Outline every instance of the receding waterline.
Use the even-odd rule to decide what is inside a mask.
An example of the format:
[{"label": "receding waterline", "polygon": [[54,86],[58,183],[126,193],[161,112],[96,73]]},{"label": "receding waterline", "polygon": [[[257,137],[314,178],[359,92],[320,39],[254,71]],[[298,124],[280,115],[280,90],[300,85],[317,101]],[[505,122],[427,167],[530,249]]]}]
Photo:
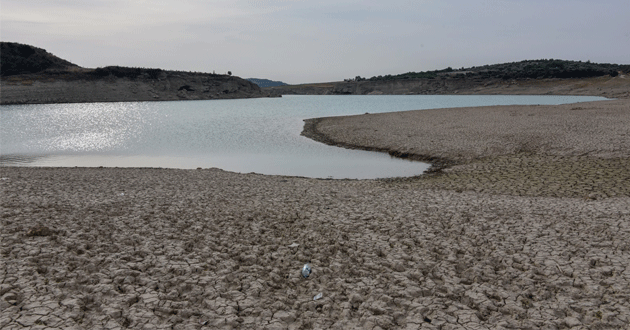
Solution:
[{"label": "receding waterline", "polygon": [[2,123],[0,134],[0,166],[120,167],[205,168],[216,167],[227,171],[322,178],[340,178],[363,179],[420,175],[429,168],[429,164],[394,158],[385,153],[352,150],[329,146],[309,139],[300,135],[306,118],[413,110],[470,106],[525,104],[557,104],[604,100],[598,97],[553,96],[286,96],[282,98],[170,102],[89,103],[81,104],[21,105],[0,107]]}]

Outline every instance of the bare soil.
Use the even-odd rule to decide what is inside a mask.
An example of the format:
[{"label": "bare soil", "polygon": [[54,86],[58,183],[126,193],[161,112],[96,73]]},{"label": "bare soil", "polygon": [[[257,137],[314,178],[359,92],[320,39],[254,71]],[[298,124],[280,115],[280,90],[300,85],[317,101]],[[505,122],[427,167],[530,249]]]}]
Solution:
[{"label": "bare soil", "polygon": [[[0,329],[74,328],[79,329],[212,329],[216,328],[323,329],[625,329],[630,323],[630,221],[629,104],[628,99],[561,106],[522,106],[432,110],[316,120],[310,129],[330,143],[392,152],[410,157],[435,157],[445,164],[429,176],[380,180],[329,180],[231,173],[216,169],[50,168],[0,167]],[[308,261],[314,270],[308,278],[301,277],[300,269]]]}]

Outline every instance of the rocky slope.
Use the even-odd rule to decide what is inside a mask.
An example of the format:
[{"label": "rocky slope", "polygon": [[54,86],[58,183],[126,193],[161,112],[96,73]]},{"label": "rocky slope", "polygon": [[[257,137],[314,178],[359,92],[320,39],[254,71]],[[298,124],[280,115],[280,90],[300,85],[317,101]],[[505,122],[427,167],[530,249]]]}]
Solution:
[{"label": "rocky slope", "polygon": [[2,92],[0,104],[30,104],[53,103],[150,101],[189,100],[225,99],[260,97],[268,96],[256,85],[238,77],[200,73],[162,71],[157,78],[141,77],[134,79],[123,77],[110,76],[96,79],[84,78],[71,79],[55,78],[42,75],[27,75],[13,76],[3,80],[1,84]]},{"label": "rocky slope", "polygon": [[0,104],[74,103],[85,102],[160,101],[179,100],[231,99],[238,98],[266,97],[268,93],[264,92],[255,84],[241,78],[228,75],[137,68],[109,67],[94,69],[81,68],[35,47],[17,44],[2,43],[2,50],[11,49],[13,56],[2,56],[2,69],[11,68],[10,72],[2,73]]}]

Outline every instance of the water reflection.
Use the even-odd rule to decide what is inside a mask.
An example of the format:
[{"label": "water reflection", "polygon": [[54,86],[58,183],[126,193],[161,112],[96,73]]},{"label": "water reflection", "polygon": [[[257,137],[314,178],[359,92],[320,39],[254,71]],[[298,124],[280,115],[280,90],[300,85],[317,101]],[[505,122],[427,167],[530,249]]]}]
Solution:
[{"label": "water reflection", "polygon": [[47,158],[47,156],[37,155],[23,155],[15,154],[13,155],[0,155],[0,166],[24,166],[36,164],[40,163],[43,160]]}]

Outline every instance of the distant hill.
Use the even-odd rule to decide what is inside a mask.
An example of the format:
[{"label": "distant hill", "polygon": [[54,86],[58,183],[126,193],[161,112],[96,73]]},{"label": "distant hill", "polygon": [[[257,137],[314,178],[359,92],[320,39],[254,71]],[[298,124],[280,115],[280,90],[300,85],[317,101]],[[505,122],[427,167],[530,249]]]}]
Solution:
[{"label": "distant hill", "polygon": [[53,55],[40,48],[17,43],[1,42],[0,70],[2,77],[0,81],[0,104],[29,104],[93,102],[117,102],[226,99],[262,97],[270,96],[269,92],[264,92],[254,83],[236,76],[195,72],[173,71],[154,68],[139,68],[115,66],[107,66],[94,69],[81,67]]},{"label": "distant hill", "polygon": [[618,72],[630,73],[630,65],[625,65],[587,62],[552,59],[542,59],[538,60],[528,60],[517,62],[505,63],[458,69],[448,68],[441,70],[418,72],[410,72],[396,75],[376,76],[367,79],[359,76],[352,79],[346,79],[346,81],[362,81],[366,80],[375,81],[414,79],[424,78],[425,79],[434,79],[440,76],[451,75],[449,76],[465,75],[466,77],[479,78],[522,79],[569,78],[584,78],[604,76],[609,75],[613,77],[617,76]]},{"label": "distant hill", "polygon": [[78,67],[77,65],[62,59],[48,52],[43,49],[28,45],[10,42],[0,42],[0,76],[8,76],[21,74],[41,72],[50,69],[64,69],[70,67]]},{"label": "distant hill", "polygon": [[289,85],[285,83],[280,81],[274,81],[266,79],[254,78],[246,78],[246,80],[247,80],[254,83],[260,87],[262,88],[267,87],[271,87]]},{"label": "distant hill", "polygon": [[548,94],[559,95],[584,95],[623,98],[630,98],[630,64],[602,64],[587,62],[549,59],[542,59],[455,69],[450,67],[440,70],[417,72],[410,72],[394,75],[376,76],[369,78],[357,77],[335,82],[280,86],[264,89],[273,95],[415,95],[466,94],[488,95],[495,94],[518,95]]}]

